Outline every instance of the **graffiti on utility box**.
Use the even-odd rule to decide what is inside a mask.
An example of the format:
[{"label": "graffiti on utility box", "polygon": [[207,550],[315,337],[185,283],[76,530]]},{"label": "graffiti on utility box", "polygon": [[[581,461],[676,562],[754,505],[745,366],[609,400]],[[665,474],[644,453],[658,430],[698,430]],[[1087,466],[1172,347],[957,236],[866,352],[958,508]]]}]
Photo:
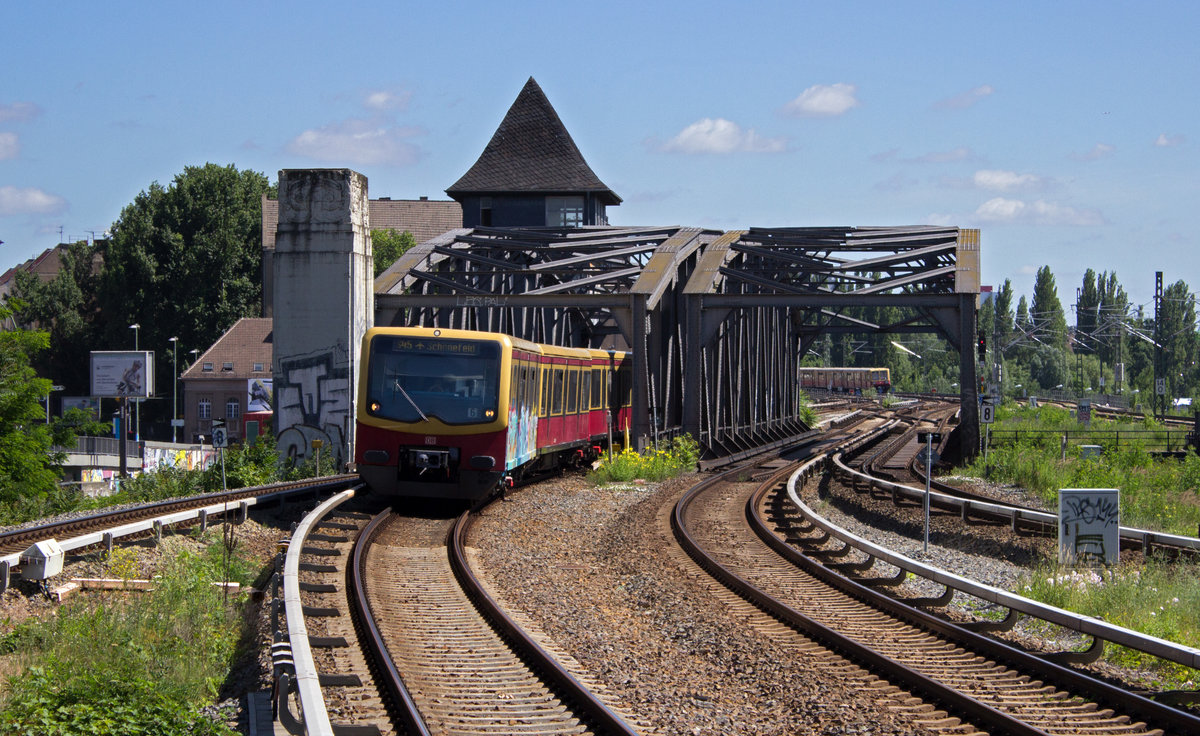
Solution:
[{"label": "graffiti on utility box", "polygon": [[1059,494],[1059,561],[1064,564],[1095,565],[1110,565],[1119,562],[1119,489],[1060,489]]}]

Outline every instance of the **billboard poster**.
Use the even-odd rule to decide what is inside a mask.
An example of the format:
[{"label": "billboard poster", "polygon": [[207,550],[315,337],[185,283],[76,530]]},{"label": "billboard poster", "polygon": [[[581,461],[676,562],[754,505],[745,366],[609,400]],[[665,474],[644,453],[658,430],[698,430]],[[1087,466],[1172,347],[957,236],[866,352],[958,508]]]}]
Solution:
[{"label": "billboard poster", "polygon": [[89,413],[92,417],[99,417],[99,398],[88,396],[64,396],[62,399],[62,405],[61,410],[63,414],[72,409],[79,409]]},{"label": "billboard poster", "polygon": [[247,379],[247,412],[272,412],[273,379],[264,378]]},{"label": "billboard poster", "polygon": [[153,395],[153,351],[91,351],[91,395],[98,397],[110,397],[114,398],[135,397],[148,398]]}]

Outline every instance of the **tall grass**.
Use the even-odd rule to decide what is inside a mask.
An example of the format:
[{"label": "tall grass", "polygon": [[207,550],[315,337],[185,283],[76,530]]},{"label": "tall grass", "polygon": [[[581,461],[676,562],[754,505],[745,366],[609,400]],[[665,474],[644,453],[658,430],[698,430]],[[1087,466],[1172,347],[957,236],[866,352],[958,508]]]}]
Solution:
[{"label": "tall grass", "polygon": [[0,651],[26,657],[26,672],[9,679],[0,712],[0,733],[87,736],[95,734],[233,734],[229,729],[198,714],[199,706],[213,702],[234,655],[242,624],[240,606],[225,604],[222,591],[211,584],[223,574],[219,550],[201,555],[182,553],[167,564],[153,592],[78,599],[45,621],[20,624],[0,640]]},{"label": "tall grass", "polygon": [[[1122,524],[1175,534],[1195,535],[1200,524],[1200,457],[1190,451],[1184,459],[1153,457],[1142,442],[1122,438],[1122,446],[1116,447],[1111,440],[1102,439],[1103,452],[1099,457],[1081,458],[1077,446],[1069,447],[1066,458],[1062,457],[1060,432],[1083,433],[1087,428],[1073,420],[1065,410],[1053,407],[1011,409],[1001,408],[998,427],[1004,429],[1031,429],[1056,431],[1023,434],[1016,440],[990,448],[986,459],[981,455],[957,471],[962,474],[1010,483],[1026,490],[1051,507],[1056,506],[1058,491],[1063,488],[1118,488],[1121,492]],[[1163,428],[1151,421],[1136,425],[1094,420],[1091,429],[1144,428],[1157,431]]]},{"label": "tall grass", "polygon": [[[1044,567],[1030,574],[1019,590],[1023,595],[1077,613],[1102,618],[1107,622],[1171,641],[1195,647],[1200,643],[1200,565],[1175,563],[1151,558],[1142,568],[1126,565],[1105,569],[1071,570],[1059,567]],[[1200,671],[1170,662],[1124,647],[1109,645],[1104,656],[1109,663],[1150,673],[1155,687],[1194,689],[1200,680]]]}]

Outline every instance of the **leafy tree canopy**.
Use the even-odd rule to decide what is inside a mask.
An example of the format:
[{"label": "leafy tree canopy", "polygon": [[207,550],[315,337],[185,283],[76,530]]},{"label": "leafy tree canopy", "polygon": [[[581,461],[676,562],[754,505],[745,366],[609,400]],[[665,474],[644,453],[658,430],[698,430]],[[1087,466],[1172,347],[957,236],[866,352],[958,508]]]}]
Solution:
[{"label": "leafy tree canopy", "polygon": [[157,384],[170,380],[169,337],[178,337],[180,350],[209,346],[239,318],[261,314],[261,202],[263,194],[274,194],[273,187],[262,173],[211,164],[188,167],[166,188],[155,182],[120,213],[108,242],[97,295],[104,323],[97,336],[104,349],[133,349],[135,340],[129,326],[139,324],[139,348],[157,350]]},{"label": "leafy tree canopy", "polygon": [[[30,364],[30,357],[46,349],[50,339],[46,332],[17,329],[0,331],[0,509],[6,509],[55,494],[62,457],[52,452],[53,445],[70,440],[70,434],[58,425],[50,425],[45,422],[45,408],[41,402],[50,392],[51,380],[38,377]],[[0,321],[10,316],[11,310],[0,305]]]},{"label": "leafy tree canopy", "polygon": [[374,276],[377,277],[397,260],[408,250],[417,244],[414,237],[410,231],[399,232],[393,229],[377,230],[371,232],[373,254]]}]

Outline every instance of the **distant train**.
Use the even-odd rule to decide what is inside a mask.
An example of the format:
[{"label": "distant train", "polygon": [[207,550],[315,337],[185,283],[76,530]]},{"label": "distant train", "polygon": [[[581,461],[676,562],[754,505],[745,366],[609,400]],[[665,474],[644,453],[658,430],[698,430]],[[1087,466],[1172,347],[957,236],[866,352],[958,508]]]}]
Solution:
[{"label": "distant train", "polygon": [[373,492],[385,495],[471,499],[483,498],[531,473],[592,461],[608,444],[609,435],[618,436],[630,426],[632,356],[626,352],[567,348],[538,344],[497,333],[433,328],[387,327],[368,330],[362,344],[355,458],[358,472]]},{"label": "distant train", "polygon": [[867,394],[873,392],[880,394],[887,393],[891,390],[890,372],[888,368],[873,367],[869,368],[849,368],[803,367],[800,370],[800,388],[806,390],[823,390],[842,393]]}]

